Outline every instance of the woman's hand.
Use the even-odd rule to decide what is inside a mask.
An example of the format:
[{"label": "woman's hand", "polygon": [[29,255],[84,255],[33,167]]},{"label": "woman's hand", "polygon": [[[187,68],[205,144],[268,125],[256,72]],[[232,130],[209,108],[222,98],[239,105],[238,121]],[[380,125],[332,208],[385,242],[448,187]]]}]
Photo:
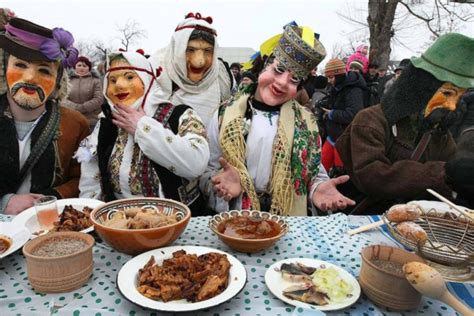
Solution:
[{"label": "woman's hand", "polygon": [[117,104],[115,107],[116,111],[112,111],[112,115],[113,117],[112,122],[119,127],[125,130],[132,135],[134,135],[137,127],[138,122],[142,117],[146,115],[143,109],[140,107],[136,110],[131,108],[127,106]]},{"label": "woman's hand", "polygon": [[215,176],[211,179],[214,186],[214,190],[218,196],[222,198],[226,201],[230,201],[233,197],[234,198],[238,197],[242,191],[240,180],[240,175],[236,168],[229,164],[225,159],[221,157],[219,161],[223,170],[222,172]]}]

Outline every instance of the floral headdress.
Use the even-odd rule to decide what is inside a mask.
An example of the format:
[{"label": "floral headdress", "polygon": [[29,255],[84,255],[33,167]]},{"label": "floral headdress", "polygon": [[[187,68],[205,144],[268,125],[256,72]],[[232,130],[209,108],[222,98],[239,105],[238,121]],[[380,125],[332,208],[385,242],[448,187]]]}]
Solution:
[{"label": "floral headdress", "polygon": [[0,34],[0,47],[9,53],[17,57],[28,60],[60,61],[64,67],[73,67],[78,56],[78,51],[73,45],[74,39],[71,33],[61,28],[55,28],[51,30],[23,19],[17,18],[12,18],[9,23],[5,26],[5,32]]}]

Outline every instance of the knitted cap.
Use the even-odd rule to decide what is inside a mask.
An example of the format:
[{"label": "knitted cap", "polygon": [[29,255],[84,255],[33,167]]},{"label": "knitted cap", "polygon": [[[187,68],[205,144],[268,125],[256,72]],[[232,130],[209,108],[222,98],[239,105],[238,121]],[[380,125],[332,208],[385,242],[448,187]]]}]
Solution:
[{"label": "knitted cap", "polygon": [[357,60],[353,60],[350,64],[349,68],[356,68],[360,70],[362,72],[364,67],[363,63],[361,61]]},{"label": "knitted cap", "polygon": [[333,58],[335,59],[330,59],[327,63],[325,67],[325,73],[326,77],[330,76],[334,76],[340,74],[344,74],[345,72],[345,65],[343,61],[337,58]]}]

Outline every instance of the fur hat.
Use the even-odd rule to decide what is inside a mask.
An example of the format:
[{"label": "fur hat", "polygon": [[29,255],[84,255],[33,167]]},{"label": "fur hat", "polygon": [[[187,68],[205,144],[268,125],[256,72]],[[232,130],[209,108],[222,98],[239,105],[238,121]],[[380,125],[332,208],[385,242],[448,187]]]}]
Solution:
[{"label": "fur hat", "polygon": [[399,64],[395,69],[395,72],[399,70],[403,70],[402,71],[410,64],[410,59],[406,58],[404,59],[402,59]]}]

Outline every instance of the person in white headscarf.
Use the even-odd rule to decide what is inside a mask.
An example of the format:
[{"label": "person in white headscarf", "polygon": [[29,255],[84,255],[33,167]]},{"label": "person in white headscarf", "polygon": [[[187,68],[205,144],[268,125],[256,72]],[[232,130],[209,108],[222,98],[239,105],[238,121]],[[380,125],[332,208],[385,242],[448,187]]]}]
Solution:
[{"label": "person in white headscarf", "polygon": [[137,197],[165,197],[183,202],[195,212],[201,210],[199,190],[195,179],[203,173],[209,158],[209,150],[204,126],[193,109],[185,105],[175,106],[168,102],[160,102],[155,93],[157,88],[155,72],[148,60],[141,54],[133,52],[112,53],[108,58],[107,65],[108,70],[104,79],[103,92],[110,107],[104,107],[101,118],[92,134],[81,143],[80,149],[76,155],[81,164],[80,196],[108,201],[124,198]]},{"label": "person in white headscarf", "polygon": [[211,26],[212,18],[208,17],[203,17],[198,13],[190,13],[177,27],[168,46],[164,49],[157,52],[149,58],[154,68],[163,67],[163,72],[158,81],[159,88],[156,93],[160,99],[170,101],[174,104],[186,104],[192,107],[198,114],[206,126],[221,102],[229,98],[232,90],[236,85],[233,77],[227,64],[217,57],[218,44],[216,39],[217,35],[215,29]]}]

